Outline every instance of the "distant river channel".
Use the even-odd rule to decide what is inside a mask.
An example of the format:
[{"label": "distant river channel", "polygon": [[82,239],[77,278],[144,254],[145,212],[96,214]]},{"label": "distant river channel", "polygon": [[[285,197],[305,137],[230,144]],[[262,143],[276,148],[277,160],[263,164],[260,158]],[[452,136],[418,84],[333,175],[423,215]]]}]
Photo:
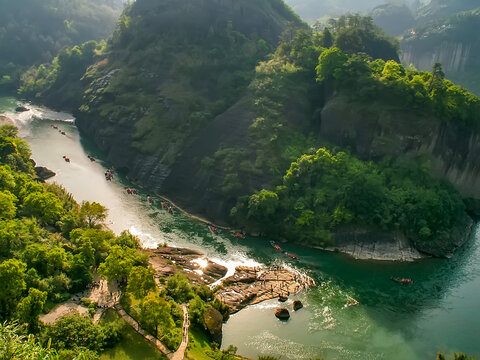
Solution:
[{"label": "distant river channel", "polygon": [[[304,308],[293,314],[288,322],[280,322],[272,314],[279,302],[270,301],[249,307],[232,316],[224,326],[223,348],[231,344],[238,347],[238,354],[253,358],[263,355],[277,356],[284,360],[323,358],[327,360],[344,359],[435,360],[438,350],[446,353],[463,352],[480,358],[480,225],[475,226],[471,240],[450,259],[429,259],[411,263],[357,261],[343,255],[286,244],[282,245],[286,250],[296,254],[300,260],[294,263],[276,251],[265,238],[236,239],[226,232],[212,234],[206,226],[177,213],[170,215],[159,206],[159,200],[152,206],[146,200],[147,194],[141,191],[135,196],[126,194],[125,187],[134,187],[124,178],[116,176],[112,182],[106,182],[104,174],[109,165],[101,160],[102,155],[88,140],[81,137],[70,114],[55,112],[45,108],[26,104],[28,112],[15,114],[16,99],[8,97],[0,97],[0,112],[11,118],[20,129],[20,136],[30,144],[33,153],[32,157],[39,166],[46,166],[57,174],[52,180],[62,185],[80,202],[86,200],[100,202],[109,208],[108,225],[116,234],[125,229],[138,236],[145,247],[154,247],[159,243],[202,250],[212,260],[228,266],[231,272],[238,265],[279,264],[285,263],[307,273],[317,281],[317,287],[288,300],[286,307],[291,309],[291,302],[297,298],[303,302]],[[414,279],[413,286],[404,286],[389,280],[393,276]],[[345,306],[350,299],[358,300],[359,306]],[[94,156],[99,161],[91,162],[86,155]],[[63,135],[51,126],[56,126],[67,134]],[[71,159],[70,163],[64,162],[63,155]]]}]

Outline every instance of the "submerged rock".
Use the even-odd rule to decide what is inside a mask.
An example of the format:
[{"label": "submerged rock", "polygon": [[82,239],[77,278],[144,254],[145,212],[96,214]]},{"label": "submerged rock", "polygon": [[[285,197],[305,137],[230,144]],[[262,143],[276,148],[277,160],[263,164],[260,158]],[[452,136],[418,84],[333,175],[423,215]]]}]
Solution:
[{"label": "submerged rock", "polygon": [[295,300],[293,303],[293,307],[294,311],[296,311],[302,308],[303,308],[303,303],[299,300]]},{"label": "submerged rock", "polygon": [[275,311],[275,316],[281,320],[287,320],[290,318],[290,314],[288,310],[285,308],[277,308]]}]

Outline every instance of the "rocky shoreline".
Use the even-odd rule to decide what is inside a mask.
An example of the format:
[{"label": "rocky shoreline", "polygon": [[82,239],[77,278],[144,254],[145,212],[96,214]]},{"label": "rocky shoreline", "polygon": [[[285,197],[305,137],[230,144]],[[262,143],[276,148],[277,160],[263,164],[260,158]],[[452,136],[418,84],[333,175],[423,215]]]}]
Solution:
[{"label": "rocky shoreline", "polygon": [[228,268],[210,261],[199,251],[183,248],[177,248],[165,246],[161,246],[156,249],[149,249],[145,250],[149,255],[149,263],[155,270],[155,277],[158,278],[172,275],[179,270],[183,272],[192,283],[210,285],[219,282],[221,287],[215,296],[222,302],[230,307],[230,313],[235,313],[247,306],[257,304],[264,301],[276,298],[284,299],[316,285],[314,280],[301,272],[281,266],[274,266],[268,267],[264,266],[252,267],[240,266],[236,267],[234,275],[225,278]]},{"label": "rocky shoreline", "polygon": [[223,280],[222,284],[223,288],[216,294],[217,298],[230,307],[231,314],[237,312],[249,305],[253,305],[268,300],[277,298],[284,302],[289,296],[294,295],[304,290],[316,286],[315,281],[306,275],[296,271],[283,267],[278,266],[264,267],[237,267],[234,275]]},{"label": "rocky shoreline", "polygon": [[413,262],[414,261],[428,257],[416,249],[404,235],[400,233],[382,233],[364,229],[345,229],[338,232],[335,236],[335,245],[327,247],[321,249],[334,252],[340,252],[348,255],[358,260],[393,261]]}]

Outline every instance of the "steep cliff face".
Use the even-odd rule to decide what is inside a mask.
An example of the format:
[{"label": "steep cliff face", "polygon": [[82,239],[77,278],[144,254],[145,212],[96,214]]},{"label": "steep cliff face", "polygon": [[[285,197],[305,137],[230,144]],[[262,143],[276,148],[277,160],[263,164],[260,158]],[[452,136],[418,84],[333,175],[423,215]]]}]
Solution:
[{"label": "steep cliff face", "polygon": [[[478,160],[480,156],[480,132],[463,126],[439,121],[434,118],[426,118],[413,113],[398,112],[394,110],[373,110],[375,106],[365,106],[361,104],[346,106],[346,100],[341,97],[335,97],[327,103],[322,112],[321,130],[320,135],[327,140],[339,145],[349,147],[359,156],[364,159],[380,159],[385,156],[391,155],[406,154],[413,157],[422,156],[426,158],[437,175],[451,182],[464,196],[480,199],[480,164]],[[377,109],[383,109],[380,103]]]},{"label": "steep cliff face", "polygon": [[426,50],[422,43],[406,43],[402,49],[401,59],[404,64],[414,64],[416,68],[425,71],[429,71],[435,62],[441,63],[447,74],[453,74],[465,71],[475,59],[476,55],[480,49],[477,48],[478,44],[467,42],[443,41]]},{"label": "steep cliff face", "polygon": [[401,56],[402,62],[407,65],[412,64],[420,70],[430,71],[435,62],[439,62],[443,65],[447,78],[466,87],[471,91],[480,94],[480,77],[478,73],[480,50],[480,40],[477,35],[477,30],[480,26],[480,9],[464,12],[445,18],[435,20],[426,24],[418,20],[419,24],[405,37],[401,44],[402,51]]}]

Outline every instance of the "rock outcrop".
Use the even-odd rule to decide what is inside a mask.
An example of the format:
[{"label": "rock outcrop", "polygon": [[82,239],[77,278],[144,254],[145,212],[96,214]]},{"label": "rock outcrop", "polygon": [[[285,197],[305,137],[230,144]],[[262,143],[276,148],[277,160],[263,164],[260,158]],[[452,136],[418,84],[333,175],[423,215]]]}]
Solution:
[{"label": "rock outcrop", "polygon": [[30,110],[27,107],[23,106],[17,106],[15,110],[17,112],[26,112]]},{"label": "rock outcrop", "polygon": [[13,120],[6,116],[2,115],[0,115],[0,126],[3,125],[14,125],[14,124]]},{"label": "rock outcrop", "polygon": [[288,310],[289,309],[283,308],[277,308],[274,313],[277,318],[281,320],[287,320],[290,318],[290,314]]},{"label": "rock outcrop", "polygon": [[293,303],[293,307],[294,311],[297,311],[301,309],[302,307],[303,309],[303,303],[299,300],[295,300]]},{"label": "rock outcrop", "polygon": [[204,320],[207,330],[211,337],[213,341],[217,343],[217,344],[221,344],[222,340],[222,335],[223,317],[221,313],[217,310],[210,306],[206,308],[204,315]]},{"label": "rock outcrop", "polygon": [[335,245],[327,248],[327,250],[336,251],[350,255],[356,259],[369,260],[396,261],[413,261],[424,257],[404,235],[400,233],[385,233],[378,231],[368,229],[350,228],[339,230],[335,235],[334,242]]},{"label": "rock outcrop", "polygon": [[35,167],[35,169],[34,169],[38,179],[42,182],[43,182],[48,179],[55,176],[56,174],[56,173],[49,169],[45,167]]}]

